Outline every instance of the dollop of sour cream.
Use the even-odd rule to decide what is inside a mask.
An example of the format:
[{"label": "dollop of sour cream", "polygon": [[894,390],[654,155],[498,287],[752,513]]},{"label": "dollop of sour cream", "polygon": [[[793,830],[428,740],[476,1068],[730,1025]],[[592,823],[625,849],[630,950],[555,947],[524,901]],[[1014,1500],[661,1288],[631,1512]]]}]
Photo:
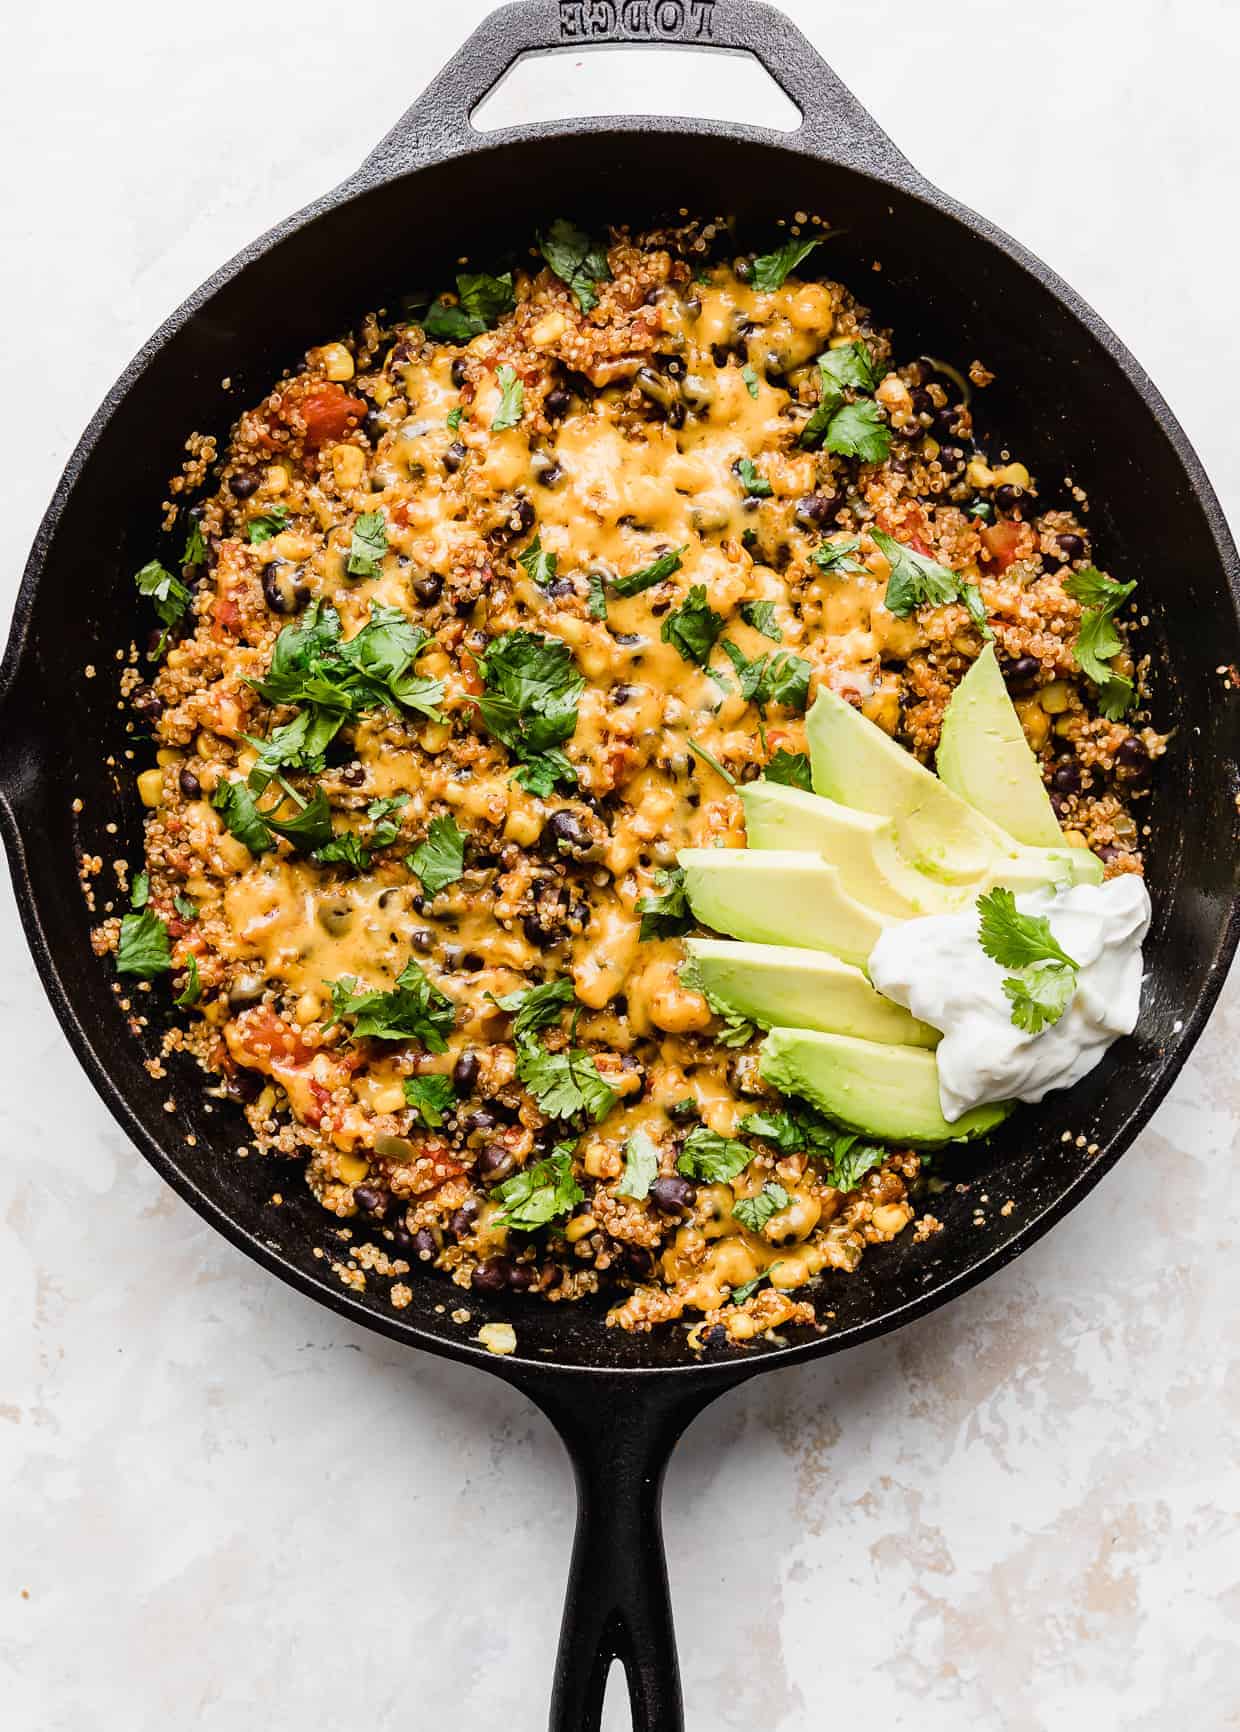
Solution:
[{"label": "dollop of sour cream", "polygon": [[1142,879],[1125,874],[1103,884],[1029,892],[1015,899],[1020,913],[1046,916],[1057,942],[1079,965],[1076,989],[1067,1009],[1056,1023],[1036,1035],[1023,1032],[1011,1021],[1012,1005],[1002,991],[1002,980],[1012,972],[990,959],[981,948],[977,908],[958,914],[917,918],[886,930],[870,954],[869,971],[874,987],[944,1034],[936,1052],[943,1117],[953,1123],[975,1105],[1006,1100],[1039,1101],[1051,1090],[1073,1086],[1097,1064],[1114,1040],[1133,1031],[1138,1021],[1142,980],[1141,945],[1150,924],[1151,904]]}]

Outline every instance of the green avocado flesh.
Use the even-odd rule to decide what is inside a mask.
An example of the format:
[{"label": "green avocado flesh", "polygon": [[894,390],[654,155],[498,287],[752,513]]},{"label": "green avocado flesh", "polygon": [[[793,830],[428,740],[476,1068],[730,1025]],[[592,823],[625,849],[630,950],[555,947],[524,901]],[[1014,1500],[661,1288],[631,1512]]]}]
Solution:
[{"label": "green avocado flesh", "polygon": [[803,1028],[840,1033],[870,1041],[926,1047],[937,1045],[940,1033],[876,991],[860,971],[826,952],[811,949],[690,937],[685,943],[705,990],[738,1014],[765,1027],[793,1023]]},{"label": "green avocado flesh", "polygon": [[[749,846],[758,850],[804,850],[816,852],[837,868],[844,892],[881,914],[898,918],[958,912],[997,883],[1019,892],[1049,884],[1100,881],[1101,865],[1091,853],[1062,845],[1054,849],[1020,847],[1013,842],[986,851],[986,863],[975,878],[945,883],[935,868],[907,858],[898,841],[898,821],[850,810],[830,799],[785,785],[758,781],[741,788]],[[926,807],[922,823],[934,822],[938,815]]]},{"label": "green avocado flesh", "polygon": [[926,1146],[979,1137],[996,1127],[1012,1109],[1007,1102],[976,1107],[951,1125],[941,1116],[937,1064],[934,1054],[918,1047],[879,1043],[835,1033],[777,1027],[768,1034],[761,1047],[760,1066],[764,1078],[782,1092],[802,1097],[847,1129],[886,1141]]},{"label": "green avocado flesh", "polygon": [[954,692],[945,712],[936,762],[939,777],[945,785],[1021,843],[1041,847],[1062,847],[1062,833],[1041,774],[1010,698],[992,646],[988,643]]},{"label": "green avocado flesh", "polygon": [[722,849],[685,849],[677,856],[685,874],[685,888],[693,913],[702,924],[732,937],[757,944],[791,944],[826,951],[861,968],[888,922],[845,893],[838,871],[817,855],[805,852]]}]

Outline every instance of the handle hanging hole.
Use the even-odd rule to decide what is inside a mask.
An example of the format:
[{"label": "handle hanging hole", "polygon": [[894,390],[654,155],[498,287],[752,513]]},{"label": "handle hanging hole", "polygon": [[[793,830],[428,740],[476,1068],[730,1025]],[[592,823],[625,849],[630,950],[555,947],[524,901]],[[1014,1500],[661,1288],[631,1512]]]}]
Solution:
[{"label": "handle hanging hole", "polygon": [[802,125],[802,113],[754,56],[743,50],[703,50],[663,43],[658,45],[606,44],[523,53],[470,114],[473,129],[484,133],[508,127],[562,119],[632,114],[665,116],[684,115],[702,119],[737,122],[790,134]]}]

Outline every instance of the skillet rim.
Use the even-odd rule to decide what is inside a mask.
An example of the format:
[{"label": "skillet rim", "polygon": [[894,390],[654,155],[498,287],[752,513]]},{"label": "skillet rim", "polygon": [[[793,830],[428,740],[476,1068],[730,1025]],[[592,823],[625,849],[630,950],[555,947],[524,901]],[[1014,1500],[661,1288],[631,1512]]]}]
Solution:
[{"label": "skillet rim", "polygon": [[[203,1219],[265,1271],[352,1322],[401,1343],[482,1369],[518,1385],[553,1380],[624,1382],[678,1376],[706,1398],[761,1372],[832,1354],[893,1331],[941,1307],[1016,1260],[1084,1199],[1131,1146],[1178,1078],[1218,999],[1240,940],[1240,891],[1234,891],[1210,953],[1203,990],[1185,1014],[1176,1040],[1104,1148],[1037,1214],[999,1246],[890,1312],[787,1347],[769,1347],[726,1362],[692,1358],[666,1365],[577,1364],[520,1355],[496,1356],[468,1337],[450,1339],[365,1304],[347,1290],[298,1266],[241,1223],[187,1175],[137,1115],[98,1054],[56,968],[44,931],[17,810],[23,777],[12,772],[21,752],[8,752],[0,769],[0,819],[19,913],[42,985],[73,1051],[113,1117],[164,1181]],[[102,399],[61,474],[27,557],[0,672],[0,714],[8,713],[20,684],[39,580],[67,502],[117,407],[170,340],[218,291],[288,237],[378,186],[412,178],[446,160],[443,156],[390,172],[382,144],[355,175],[250,242],[200,284],[143,344]],[[825,157],[871,185],[877,197],[892,187],[968,230],[1037,281],[1106,350],[1170,445],[1212,538],[1240,639],[1240,558],[1215,491],[1181,425],[1151,379],[1117,335],[1068,283],[1010,235],[928,183],[892,149],[881,156],[882,173],[854,161]],[[825,154],[794,134],[774,134],[745,125],[657,116],[602,117],[544,123],[483,135],[451,155],[482,156],[539,138],[570,144],[584,134],[614,136],[653,132],[673,140],[696,134],[822,161]]]}]

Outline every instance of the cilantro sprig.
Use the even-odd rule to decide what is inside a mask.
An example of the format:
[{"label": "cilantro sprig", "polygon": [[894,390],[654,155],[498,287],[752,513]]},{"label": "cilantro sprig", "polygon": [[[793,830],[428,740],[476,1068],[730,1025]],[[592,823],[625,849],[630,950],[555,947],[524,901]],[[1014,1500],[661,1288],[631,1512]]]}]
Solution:
[{"label": "cilantro sprig", "polygon": [[1097,700],[1099,711],[1107,720],[1118,720],[1127,712],[1136,695],[1132,679],[1115,673],[1111,664],[1124,646],[1114,625],[1115,616],[1136,586],[1135,580],[1122,584],[1091,566],[1070,575],[1063,583],[1064,590],[1083,605],[1075,651],[1080,668],[1098,689]]},{"label": "cilantro sprig", "polygon": [[515,303],[512,273],[508,271],[497,277],[482,273],[463,273],[456,276],[457,302],[453,305],[442,294],[430,307],[422,322],[426,335],[432,339],[463,343],[495,326],[501,317],[513,310]]},{"label": "cilantro sprig", "polygon": [[1054,1025],[1062,1017],[1075,993],[1080,966],[1055,940],[1047,917],[1022,914],[1017,908],[1014,893],[1000,886],[978,898],[979,941],[985,954],[1002,967],[1014,970],[1002,981],[1002,990],[1012,1006],[1011,1021],[1024,1032],[1035,1035]]},{"label": "cilantro sprig", "polygon": [[[819,358],[819,402],[801,432],[800,443],[805,448],[821,447],[834,454],[859,457],[868,462],[882,462],[890,452],[891,434],[878,408],[870,398],[880,376],[866,345],[860,340],[826,351]],[[849,389],[867,394],[858,401],[847,401],[844,392]]]},{"label": "cilantro sprig", "polygon": [[733,1207],[733,1214],[748,1230],[757,1233],[777,1214],[789,1206],[792,1199],[784,1188],[775,1181],[767,1181],[758,1195],[738,1200]]},{"label": "cilantro sprig", "polygon": [[456,1103],[456,1093],[451,1077],[435,1074],[423,1076],[411,1076],[403,1079],[403,1091],[406,1102],[417,1114],[423,1124],[430,1129],[439,1129]]},{"label": "cilantro sprig", "polygon": [[523,1169],[498,1186],[493,1193],[502,1207],[495,1218],[496,1224],[520,1231],[532,1232],[569,1213],[583,1198],[584,1194],[574,1175],[572,1167],[573,1143],[566,1142],[556,1145],[551,1154]]},{"label": "cilantro sprig", "polygon": [[677,1158],[677,1168],[683,1175],[708,1183],[726,1183],[743,1171],[753,1157],[753,1152],[744,1142],[721,1135],[700,1124],[690,1131]]},{"label": "cilantro sprig", "polygon": [[880,530],[872,530],[871,537],[891,566],[885,597],[887,610],[899,617],[907,617],[919,605],[940,605],[957,600],[964,605],[985,639],[992,639],[994,635],[989,625],[984,601],[977,586],[965,581],[959,573],[920,553]]},{"label": "cilantro sprig", "polygon": [[135,574],[134,581],[139,594],[152,602],[157,616],[165,628],[149,659],[156,661],[160,659],[173,630],[185,615],[191,603],[191,592],[181,579],[167,569],[157,560],[151,560]]},{"label": "cilantro sprig", "polygon": [[737,674],[742,695],[746,701],[754,703],[764,716],[770,703],[794,710],[804,710],[808,699],[809,682],[812,669],[809,662],[790,651],[780,651],[750,660],[730,639],[724,639],[721,645]]},{"label": "cilantro sprig", "polygon": [[359,982],[349,975],[324,983],[330,988],[333,1020],[351,1025],[352,1037],[399,1041],[418,1040],[432,1054],[447,1051],[446,1036],[455,1021],[455,1004],[427,976],[419,964],[412,957],[398,976],[391,991],[359,990]]},{"label": "cilantro sprig", "polygon": [[509,430],[517,426],[523,418],[525,401],[524,386],[512,365],[505,363],[499,367],[496,377],[501,389],[501,400],[490,428],[493,433]]},{"label": "cilantro sprig", "polygon": [[809,255],[821,242],[824,236],[816,236],[806,239],[791,239],[770,253],[757,256],[753,261],[752,285],[759,292],[772,292],[782,286],[788,277]]},{"label": "cilantro sprig", "polygon": [[516,629],[492,640],[478,664],[485,690],[477,705],[487,728],[522,764],[516,779],[531,792],[547,795],[558,782],[571,787],[577,784],[576,770],[559,746],[573,735],[577,722],[578,704],[586,682],[575,668],[570,647],[557,639]]},{"label": "cilantro sprig", "polygon": [[790,751],[780,747],[768,762],[763,773],[765,780],[799,788],[807,792],[812,791],[811,770],[808,754]]}]

